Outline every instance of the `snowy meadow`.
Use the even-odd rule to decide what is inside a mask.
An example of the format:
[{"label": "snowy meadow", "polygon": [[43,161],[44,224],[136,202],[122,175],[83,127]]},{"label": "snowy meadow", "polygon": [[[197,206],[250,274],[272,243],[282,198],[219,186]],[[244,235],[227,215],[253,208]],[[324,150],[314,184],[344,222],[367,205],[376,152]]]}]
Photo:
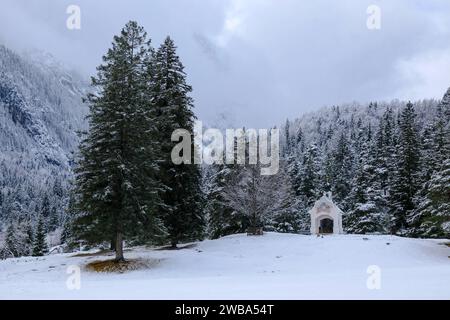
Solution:
[{"label": "snowy meadow", "polygon": [[[448,268],[450,248],[443,243],[450,243],[444,240],[426,240],[384,236],[333,235],[323,237],[270,233],[260,237],[249,237],[244,234],[233,235],[216,240],[206,240],[175,250],[161,250],[157,248],[136,247],[125,249],[127,259],[145,262],[138,270],[123,272],[97,272],[86,269],[86,265],[94,261],[111,259],[112,252],[80,256],[76,254],[58,254],[37,258],[26,258],[10,259],[0,262],[1,299],[228,299],[443,299],[450,299],[450,268]],[[80,266],[79,286],[75,286],[73,269],[69,269],[70,265]]]}]

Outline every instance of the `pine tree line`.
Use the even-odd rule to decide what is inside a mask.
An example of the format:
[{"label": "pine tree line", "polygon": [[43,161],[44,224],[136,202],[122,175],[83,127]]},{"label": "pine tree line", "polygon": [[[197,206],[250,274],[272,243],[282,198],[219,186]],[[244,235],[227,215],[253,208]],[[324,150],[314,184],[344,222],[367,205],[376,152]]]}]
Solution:
[{"label": "pine tree line", "polygon": [[2,259],[14,257],[29,256],[42,256],[48,253],[47,234],[45,227],[43,218],[42,217],[38,220],[36,228],[33,228],[33,225],[30,220],[24,220],[14,224],[12,223],[7,227],[5,236],[4,245],[0,250],[0,258]]},{"label": "pine tree line", "polygon": [[[49,197],[45,192],[40,206],[36,205],[33,213],[26,212],[10,211],[9,218],[3,223],[6,225],[5,232],[4,246],[0,250],[0,256],[3,258],[11,257],[30,256],[28,255],[39,256],[45,254],[48,250],[47,237],[55,238],[59,238],[59,234],[62,223],[61,221],[65,218],[66,194],[60,189],[56,189],[54,185],[52,191],[56,193]],[[21,208],[20,203],[16,202]],[[35,240],[39,241],[37,244]]]},{"label": "pine tree line", "polygon": [[[315,199],[328,190],[332,191],[335,200],[345,213],[344,220],[344,229],[350,233],[360,233],[377,232],[412,236],[449,237],[448,222],[450,218],[448,207],[448,185],[444,185],[448,175],[445,166],[450,154],[449,143],[449,91],[441,103],[434,107],[430,106],[428,112],[436,111],[434,117],[420,129],[413,103],[408,103],[395,114],[391,107],[387,106],[377,125],[373,126],[371,122],[365,123],[360,119],[356,120],[352,115],[350,122],[340,121],[339,107],[334,109],[334,114],[337,125],[321,132],[320,117],[317,126],[319,132],[306,148],[302,136],[302,129],[295,135],[286,134],[286,156],[288,160],[288,169],[297,195],[309,208]],[[367,112],[377,108],[376,103],[368,106]],[[337,137],[334,143],[329,143],[332,136]],[[311,152],[319,146],[319,152]]]},{"label": "pine tree line", "polygon": [[[429,118],[418,122],[416,109],[413,104],[380,106],[372,102],[368,107],[348,108],[344,111],[351,117],[345,117],[338,106],[325,113],[327,119],[320,114],[302,123],[287,121],[284,127],[283,156],[280,173],[268,180],[266,188],[277,190],[268,196],[271,201],[284,199],[274,212],[261,211],[258,223],[266,229],[281,232],[308,232],[310,223],[308,211],[325,191],[332,191],[334,200],[344,212],[344,230],[349,233],[365,234],[370,233],[395,234],[416,237],[450,237],[450,214],[449,205],[450,201],[448,160],[450,156],[450,127],[450,88],[440,103],[419,102],[422,114]],[[215,238],[229,234],[246,231],[251,222],[247,217],[251,209],[252,189],[247,185],[250,180],[242,178],[242,168],[228,165],[217,165],[205,170],[207,205],[206,209],[209,225],[209,236]],[[287,189],[280,188],[277,182],[282,176]],[[265,188],[261,186],[257,193],[262,196]],[[378,118],[374,123],[363,117]],[[268,207],[266,201],[258,201],[264,207]]]},{"label": "pine tree line", "polygon": [[[42,215],[47,229],[51,232],[62,226],[65,214],[69,193],[68,182],[59,178],[44,181],[43,186],[39,189],[34,188],[24,181],[20,179],[16,180],[12,179],[9,181],[0,181],[0,184],[4,187],[0,187],[0,221],[5,225],[17,223],[22,220],[26,219],[37,221],[39,216]],[[8,187],[8,185],[15,183],[15,188]]]}]

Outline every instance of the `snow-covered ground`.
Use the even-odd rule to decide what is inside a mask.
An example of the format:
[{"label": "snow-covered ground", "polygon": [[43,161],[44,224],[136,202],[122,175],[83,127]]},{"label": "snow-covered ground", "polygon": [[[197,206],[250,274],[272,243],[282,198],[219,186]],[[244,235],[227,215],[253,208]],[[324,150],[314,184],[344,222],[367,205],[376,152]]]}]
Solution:
[{"label": "snow-covered ground", "polygon": [[[134,248],[126,252],[126,257],[148,260],[150,268],[123,273],[96,273],[83,268],[87,263],[101,259],[110,259],[112,256],[95,256],[73,257],[74,254],[60,254],[37,258],[8,259],[0,262],[0,299],[228,299],[450,299],[450,247],[443,245],[445,241],[412,239],[387,236],[332,235],[321,238],[312,236],[267,233],[261,237],[248,237],[244,235],[229,236],[218,240],[204,241],[183,250],[161,250]],[[67,268],[73,264],[81,267],[80,290],[68,290],[66,283],[69,276]],[[367,283],[377,284],[377,271],[379,271],[379,289],[369,289]]]}]

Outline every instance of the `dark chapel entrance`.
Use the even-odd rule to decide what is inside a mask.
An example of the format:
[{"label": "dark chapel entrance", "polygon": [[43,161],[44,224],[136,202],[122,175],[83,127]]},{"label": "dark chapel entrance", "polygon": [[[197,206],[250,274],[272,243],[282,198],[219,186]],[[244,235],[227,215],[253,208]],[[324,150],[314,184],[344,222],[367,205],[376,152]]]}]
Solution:
[{"label": "dark chapel entrance", "polygon": [[323,218],[325,219],[320,220],[319,233],[326,234],[332,234],[333,232],[333,220],[328,218]]}]

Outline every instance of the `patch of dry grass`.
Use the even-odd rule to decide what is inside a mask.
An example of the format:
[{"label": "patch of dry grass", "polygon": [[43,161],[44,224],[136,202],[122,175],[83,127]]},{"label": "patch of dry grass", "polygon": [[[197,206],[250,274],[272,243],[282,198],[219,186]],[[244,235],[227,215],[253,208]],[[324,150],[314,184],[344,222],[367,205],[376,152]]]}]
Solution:
[{"label": "patch of dry grass", "polygon": [[131,259],[127,260],[118,262],[112,259],[110,260],[99,260],[91,262],[86,265],[86,269],[90,271],[96,272],[113,273],[123,273],[128,271],[132,271],[146,269],[156,265],[160,261],[158,260]]}]

